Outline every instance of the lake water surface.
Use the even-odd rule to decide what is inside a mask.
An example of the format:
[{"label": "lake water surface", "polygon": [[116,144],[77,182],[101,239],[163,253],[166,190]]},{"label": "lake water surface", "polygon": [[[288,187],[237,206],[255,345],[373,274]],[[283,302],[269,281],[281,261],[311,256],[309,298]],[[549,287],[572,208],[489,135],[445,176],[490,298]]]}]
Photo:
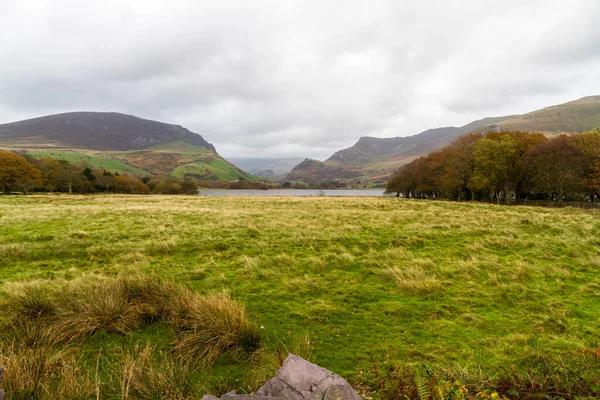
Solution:
[{"label": "lake water surface", "polygon": [[290,196],[294,197],[319,196],[345,197],[348,196],[383,196],[384,189],[344,190],[328,190],[308,189],[304,190],[298,189],[283,189],[261,190],[248,190],[244,189],[236,190],[214,190],[200,190],[198,195],[207,196]]}]

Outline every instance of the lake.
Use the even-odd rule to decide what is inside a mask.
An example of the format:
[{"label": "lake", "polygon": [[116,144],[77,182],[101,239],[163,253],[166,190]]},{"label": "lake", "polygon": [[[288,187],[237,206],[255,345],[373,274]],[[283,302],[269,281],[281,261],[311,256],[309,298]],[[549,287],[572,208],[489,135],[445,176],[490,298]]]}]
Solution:
[{"label": "lake", "polygon": [[217,189],[219,190],[200,190],[198,195],[207,196],[285,196],[300,197],[315,196],[338,197],[363,196],[383,196],[384,190],[383,188],[381,189],[347,190],[328,190],[308,189],[304,190],[298,189],[283,189],[261,190],[248,190],[244,189],[234,190],[229,189],[225,190]]}]

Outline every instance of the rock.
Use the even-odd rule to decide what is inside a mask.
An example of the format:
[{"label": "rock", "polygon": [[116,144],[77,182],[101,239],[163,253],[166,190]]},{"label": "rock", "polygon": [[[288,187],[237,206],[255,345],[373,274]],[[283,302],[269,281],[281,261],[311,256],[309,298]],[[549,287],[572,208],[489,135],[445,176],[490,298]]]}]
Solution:
[{"label": "rock", "polygon": [[286,400],[362,400],[360,396],[354,391],[347,381],[338,375],[319,366],[311,363],[291,353],[286,359],[281,367],[277,372],[274,378],[269,381],[256,392],[256,396],[276,397],[280,397]]},{"label": "rock", "polygon": [[218,398],[208,394],[207,394],[203,396],[201,400],[219,400]]},{"label": "rock", "polygon": [[[236,391],[232,391],[223,395],[220,400],[285,400],[284,398],[278,397],[269,397],[257,395],[249,394],[251,395],[245,394],[247,395],[237,394]],[[213,399],[209,399],[207,400],[211,400]]]},{"label": "rock", "polygon": [[336,400],[355,399],[358,395],[352,388],[349,384],[347,385],[333,385],[328,387],[324,393],[323,400]]}]

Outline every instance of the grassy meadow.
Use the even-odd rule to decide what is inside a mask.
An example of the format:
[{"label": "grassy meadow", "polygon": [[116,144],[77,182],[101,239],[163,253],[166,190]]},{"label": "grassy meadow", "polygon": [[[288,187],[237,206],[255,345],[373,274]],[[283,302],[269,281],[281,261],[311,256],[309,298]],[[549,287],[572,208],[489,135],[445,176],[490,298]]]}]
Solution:
[{"label": "grassy meadow", "polygon": [[[593,210],[498,206],[484,204],[435,202],[389,198],[293,198],[169,196],[45,196],[0,196],[0,287],[2,291],[0,365],[15,365],[33,351],[44,362],[46,375],[36,384],[19,386],[7,366],[5,385],[10,398],[53,398],[48,391],[64,393],[62,398],[199,398],[206,390],[218,395],[232,389],[251,393],[275,372],[283,354],[291,350],[347,378],[366,398],[464,398],[499,394],[508,398],[592,398],[600,389],[600,212]],[[218,339],[220,344],[208,346],[209,336]]]}]

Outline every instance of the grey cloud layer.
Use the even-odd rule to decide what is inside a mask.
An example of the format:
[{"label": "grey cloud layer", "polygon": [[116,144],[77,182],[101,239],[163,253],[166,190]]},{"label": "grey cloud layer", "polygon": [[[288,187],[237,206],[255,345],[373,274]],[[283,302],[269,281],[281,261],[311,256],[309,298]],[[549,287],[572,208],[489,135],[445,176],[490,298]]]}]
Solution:
[{"label": "grey cloud layer", "polygon": [[323,158],[363,136],[404,136],[437,126],[460,125],[485,116],[522,112],[588,95],[599,94],[600,46],[595,25],[600,15],[600,3],[596,0],[481,2],[476,0],[434,1],[336,1],[264,0],[260,1],[116,0],[33,0],[26,2],[3,0],[0,5],[0,48],[0,68],[0,114],[4,122],[56,112],[79,110],[119,111],[183,125],[203,135],[225,156],[302,156]]}]

